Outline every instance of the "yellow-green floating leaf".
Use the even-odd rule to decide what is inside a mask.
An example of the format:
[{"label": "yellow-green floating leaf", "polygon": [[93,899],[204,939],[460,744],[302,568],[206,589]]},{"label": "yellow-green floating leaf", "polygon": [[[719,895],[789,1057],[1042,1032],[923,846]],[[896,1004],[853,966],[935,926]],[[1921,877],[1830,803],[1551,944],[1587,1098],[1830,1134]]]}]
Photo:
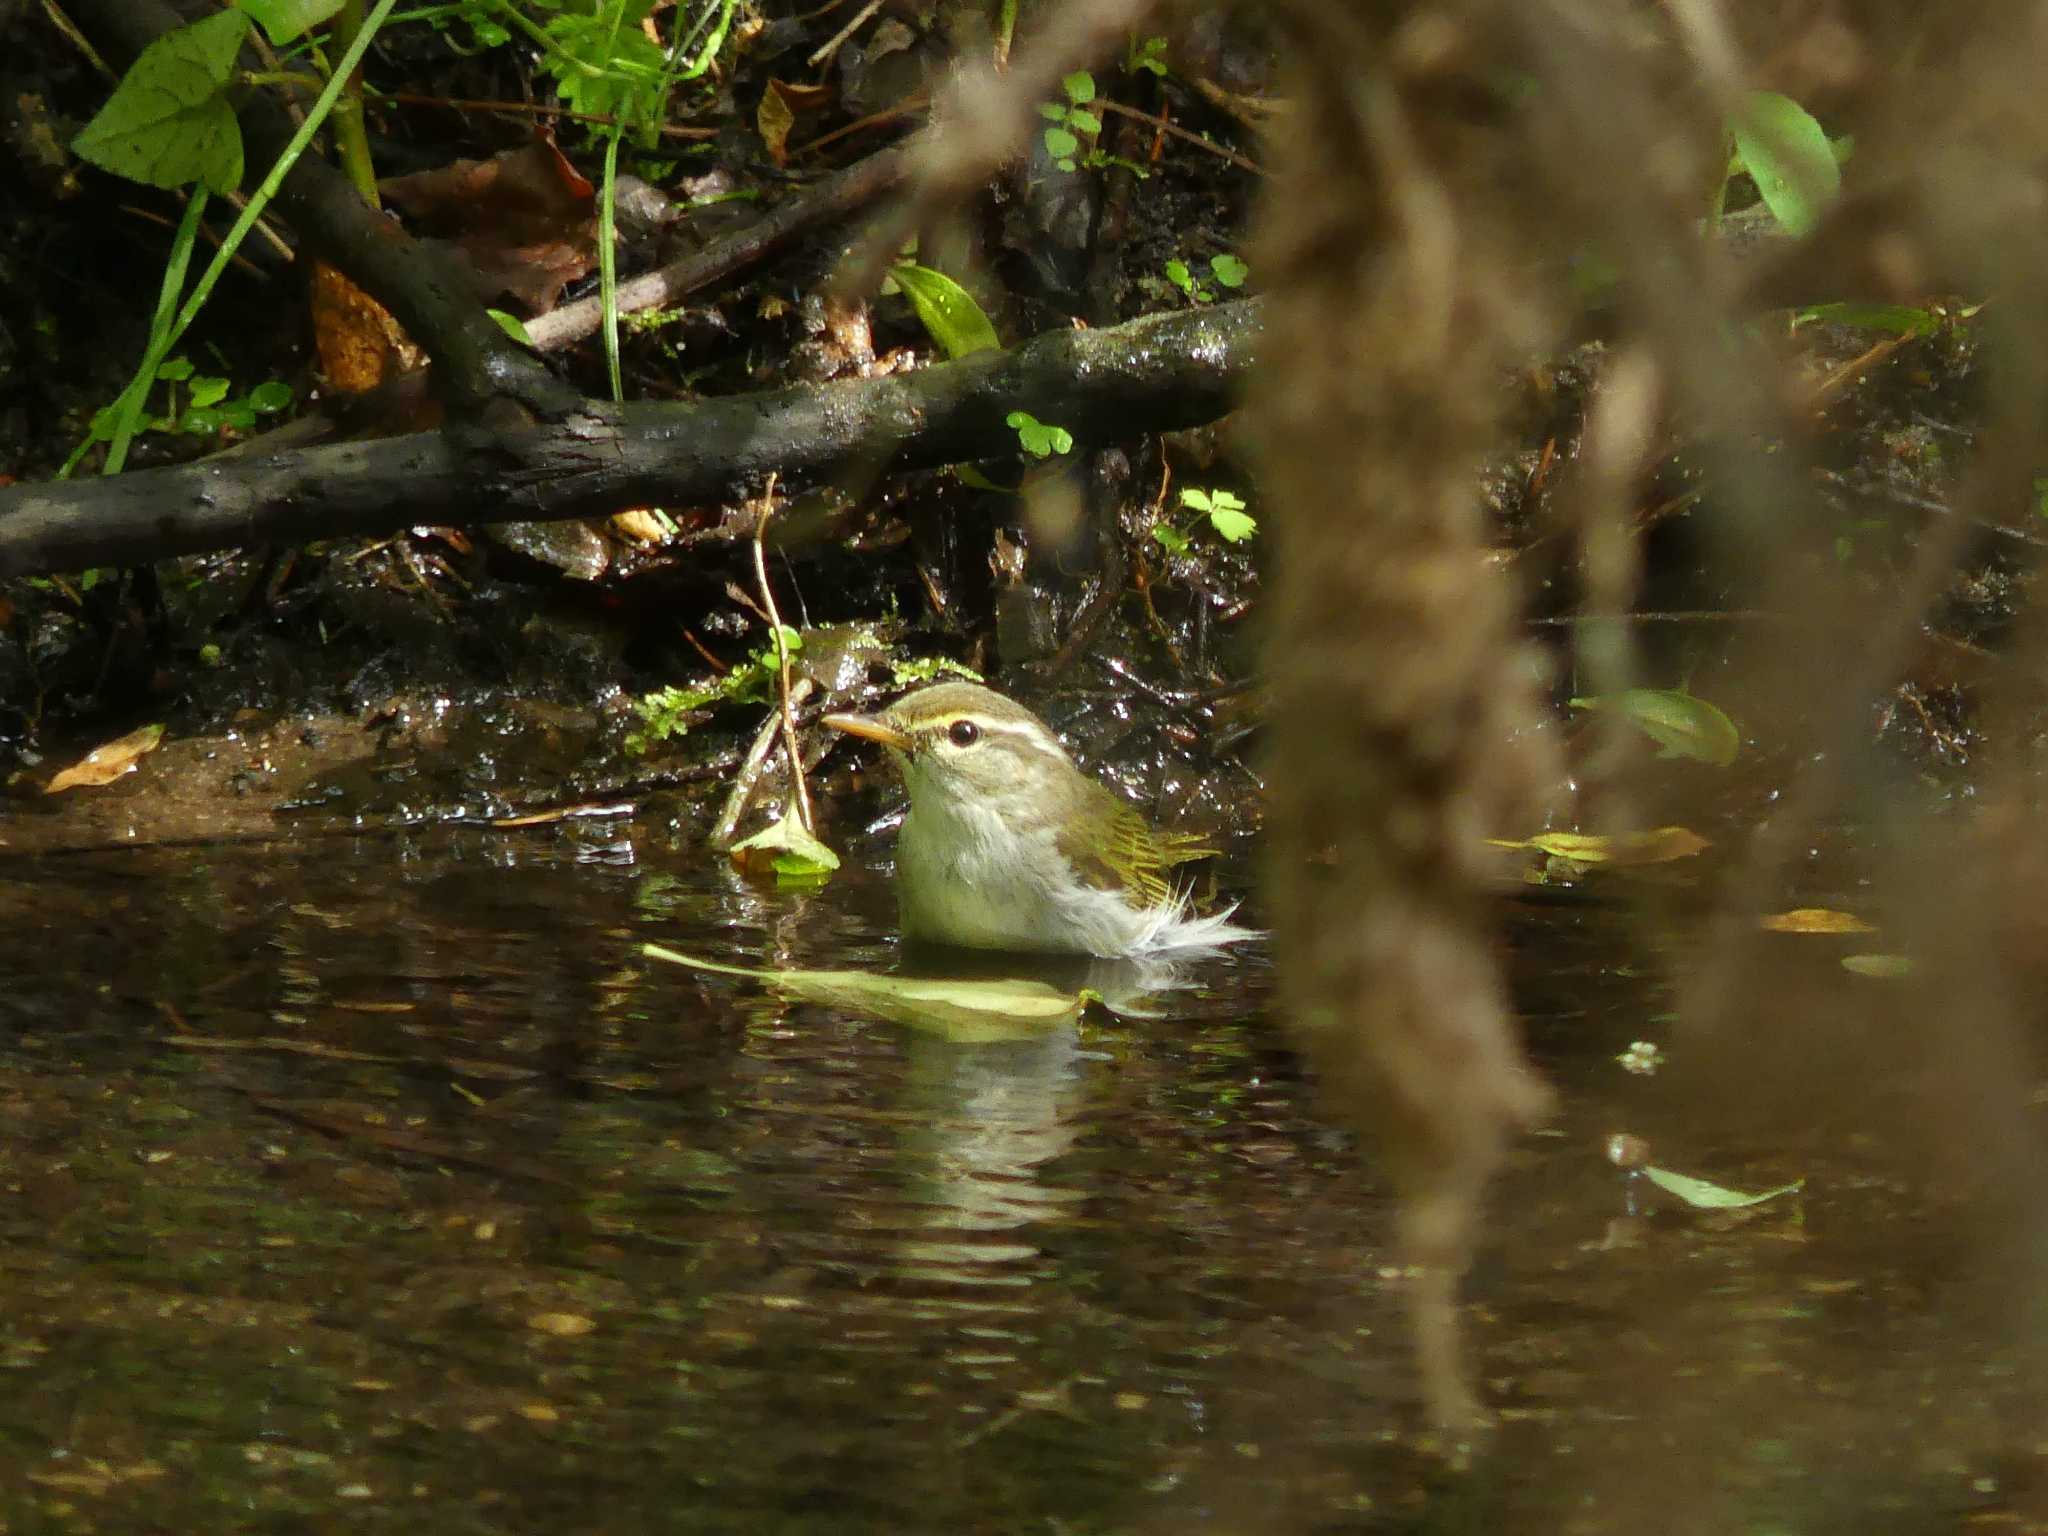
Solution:
[{"label": "yellow-green floating leaf", "polygon": [[1528,849],[1584,865],[1611,864],[1619,866],[1665,862],[1692,856],[1711,846],[1710,841],[1683,826],[1668,826],[1639,833],[1610,835],[1558,831],[1542,833],[1525,840],[1489,839],[1490,845],[1512,849]]},{"label": "yellow-green floating leaf", "polygon": [[1686,757],[1720,767],[1732,763],[1740,747],[1740,734],[1732,719],[1714,705],[1683,690],[1636,689],[1613,694],[1571,698],[1571,708],[1616,713],[1631,721],[1661,746],[1660,758]]},{"label": "yellow-green floating leaf", "polygon": [[1759,925],[1767,931],[1792,934],[1867,934],[1877,931],[1872,925],[1851,913],[1823,908],[1801,908],[1764,916]]},{"label": "yellow-green floating leaf", "polygon": [[1659,1188],[1697,1209],[1729,1209],[1749,1207],[1803,1189],[1804,1178],[1764,1192],[1748,1193],[1734,1190],[1699,1179],[1650,1165],[1641,1169],[1642,1174]]},{"label": "yellow-green floating leaf", "polygon": [[1038,980],[923,978],[845,970],[823,971],[772,971],[728,965],[690,957],[654,944],[645,944],[642,951],[648,957],[707,972],[758,979],[786,997],[861,1012],[967,1043],[1002,1040],[1040,1033],[1078,1020],[1091,994],[1065,992]]}]

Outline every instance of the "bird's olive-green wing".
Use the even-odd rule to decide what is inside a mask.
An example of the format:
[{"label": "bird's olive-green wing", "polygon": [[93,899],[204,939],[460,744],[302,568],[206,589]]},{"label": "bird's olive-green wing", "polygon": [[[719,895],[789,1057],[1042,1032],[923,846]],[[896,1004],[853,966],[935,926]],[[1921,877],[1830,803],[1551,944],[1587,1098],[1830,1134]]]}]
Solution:
[{"label": "bird's olive-green wing", "polygon": [[1123,892],[1135,905],[1152,906],[1167,901],[1173,892],[1166,877],[1171,867],[1214,854],[1198,833],[1156,832],[1140,814],[1107,789],[1091,782],[1078,808],[1057,833],[1057,845],[1080,879],[1096,888]]}]

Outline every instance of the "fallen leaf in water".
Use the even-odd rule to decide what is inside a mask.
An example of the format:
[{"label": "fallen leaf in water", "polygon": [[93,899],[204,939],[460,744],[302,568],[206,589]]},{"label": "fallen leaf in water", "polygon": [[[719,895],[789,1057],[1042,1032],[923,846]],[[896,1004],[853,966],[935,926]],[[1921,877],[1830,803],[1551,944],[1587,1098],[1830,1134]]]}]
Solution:
[{"label": "fallen leaf in water", "polygon": [[1728,715],[1709,702],[1681,690],[1629,689],[1613,694],[1571,698],[1568,702],[1575,709],[1616,713],[1632,722],[1660,745],[1662,758],[1685,757],[1720,767],[1732,763],[1740,747],[1740,733]]},{"label": "fallen leaf in water", "polygon": [[1668,826],[1644,832],[1614,835],[1555,832],[1542,833],[1525,840],[1487,839],[1493,847],[1533,850],[1581,864],[1610,864],[1618,866],[1667,862],[1695,855],[1712,845],[1707,839],[1683,826]]},{"label": "fallen leaf in water", "polygon": [[771,971],[727,965],[689,957],[651,943],[642,947],[646,956],[703,971],[759,979],[791,998],[863,1012],[912,1027],[927,1029],[963,1043],[1011,1039],[1076,1021],[1093,994],[1064,992],[1042,981],[1014,978],[988,979],[927,978],[853,971]]},{"label": "fallen leaf in water", "polygon": [[1747,1207],[1802,1189],[1805,1182],[1803,1178],[1773,1189],[1757,1193],[1745,1193],[1654,1166],[1644,1166],[1640,1172],[1659,1188],[1697,1209],[1731,1209]]},{"label": "fallen leaf in water", "polygon": [[155,750],[161,741],[165,728],[161,723],[140,728],[95,749],[77,763],[55,775],[44,792],[52,795],[76,787],[96,787],[108,784],[134,770],[139,758]]},{"label": "fallen leaf in water", "polygon": [[1759,923],[1766,931],[1795,934],[1865,934],[1877,931],[1873,926],[1851,913],[1821,908],[1802,908],[1764,916]]},{"label": "fallen leaf in water", "polygon": [[795,816],[785,816],[757,833],[733,845],[729,852],[735,863],[749,874],[773,874],[779,884],[815,884],[826,880],[839,866],[839,859],[830,849],[804,828]]},{"label": "fallen leaf in water", "polygon": [[1846,956],[1840,962],[1843,968],[1854,974],[1874,979],[1902,979],[1913,973],[1913,962],[1909,956],[1897,954],[1870,953]]}]

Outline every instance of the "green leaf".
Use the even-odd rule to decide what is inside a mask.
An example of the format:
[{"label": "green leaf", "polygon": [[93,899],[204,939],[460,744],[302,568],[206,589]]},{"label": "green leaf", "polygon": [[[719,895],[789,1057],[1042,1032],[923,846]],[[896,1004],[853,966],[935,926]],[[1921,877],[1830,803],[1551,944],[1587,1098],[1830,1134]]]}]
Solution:
[{"label": "green leaf", "polygon": [[266,414],[279,412],[290,408],[295,399],[295,393],[290,385],[280,380],[269,380],[254,386],[247,397],[249,406],[256,412]]},{"label": "green leaf", "polygon": [[795,816],[785,816],[752,836],[733,845],[730,852],[736,857],[752,853],[769,855],[768,861],[779,883],[820,883],[839,867],[840,862],[836,854],[804,828]]},{"label": "green leaf", "polygon": [[190,389],[190,406],[203,409],[217,404],[227,397],[231,382],[223,377],[201,375],[192,379]]},{"label": "green leaf", "polygon": [[486,313],[514,341],[525,346],[532,347],[534,343],[526,327],[520,318],[505,311],[494,308],[487,308]]},{"label": "green leaf", "polygon": [[1167,58],[1168,40],[1163,36],[1150,36],[1139,42],[1135,41],[1127,61],[1127,70],[1147,70],[1162,78],[1168,74]]},{"label": "green leaf", "polygon": [[1168,280],[1183,292],[1191,292],[1193,285],[1192,273],[1186,264],[1178,259],[1171,259],[1165,263],[1164,270]]},{"label": "green leaf", "polygon": [[1804,1178],[1760,1193],[1745,1193],[1653,1166],[1645,1166],[1639,1171],[1656,1186],[1697,1209],[1731,1209],[1748,1207],[1803,1189]]},{"label": "green leaf", "polygon": [[1239,257],[1228,253],[1212,258],[1210,265],[1215,280],[1226,288],[1237,289],[1248,279],[1249,271],[1248,265]]},{"label": "green leaf", "polygon": [[1557,831],[1545,832],[1524,840],[1486,839],[1490,845],[1510,849],[1529,849],[1579,865],[1607,864],[1622,867],[1669,862],[1701,853],[1712,844],[1686,827],[1673,825],[1642,832],[1612,835]]},{"label": "green leaf", "polygon": [[1853,974],[1871,979],[1890,980],[1905,979],[1913,974],[1914,967],[1910,956],[1898,954],[1869,953],[1846,956],[1840,962],[1842,968]]},{"label": "green leaf", "polygon": [[243,148],[238,124],[224,94],[249,23],[239,11],[223,11],[164,35],[143,50],[99,112],[75,138],[71,148],[83,158],[111,172],[152,186],[175,188],[198,182],[223,195],[237,190],[243,173]]},{"label": "green leaf", "polygon": [[1018,489],[996,483],[972,464],[952,465],[952,472],[961,484],[973,489],[1007,495],[1018,495]]},{"label": "green leaf", "polygon": [[341,9],[344,0],[238,0],[239,7],[262,25],[273,46],[284,47],[312,28],[327,21]]},{"label": "green leaf", "polygon": [[1185,555],[1190,549],[1190,541],[1183,533],[1163,521],[1154,525],[1151,531],[1154,538],[1169,552],[1176,555]]},{"label": "green leaf", "polygon": [[1748,171],[1766,205],[1790,234],[1803,237],[1817,225],[1824,207],[1840,192],[1840,169],[1821,125],[1793,100],[1776,92],[1755,91],[1730,125],[1743,168]]},{"label": "green leaf", "polygon": [[183,356],[177,356],[168,359],[157,368],[156,376],[159,381],[176,382],[191,378],[196,369],[189,359]]},{"label": "green leaf", "polygon": [[1704,700],[1681,690],[1629,689],[1617,694],[1571,698],[1570,708],[1620,713],[1661,745],[1661,758],[1689,758],[1723,768],[1734,761],[1740,746],[1740,732],[1726,713]]},{"label": "green leaf", "polygon": [[[1069,160],[1079,151],[1079,139],[1067,128],[1055,126],[1045,129],[1043,137],[1047,152],[1057,161]],[[1071,165],[1063,167],[1071,170]]]},{"label": "green leaf", "polygon": [[1095,114],[1079,108],[1075,108],[1067,113],[1066,120],[1067,125],[1074,130],[1091,135],[1099,135],[1102,131],[1102,120]]},{"label": "green leaf", "polygon": [[1183,506],[1208,514],[1218,504],[1213,502],[1208,491],[1201,488],[1185,488],[1180,495],[1180,501]]},{"label": "green leaf", "polygon": [[1006,416],[1006,423],[1018,432],[1021,446],[1032,455],[1042,458],[1055,454],[1064,454],[1070,451],[1073,445],[1072,433],[1061,427],[1040,422],[1027,412],[1013,411]]},{"label": "green leaf", "polygon": [[1941,318],[1929,310],[1910,306],[1840,302],[1809,306],[1798,311],[1795,318],[1798,324],[1822,323],[1889,332],[1909,337],[1932,335],[1939,327]]},{"label": "green leaf", "polygon": [[1084,104],[1094,100],[1096,95],[1096,87],[1090,72],[1083,70],[1069,74],[1062,80],[1062,88],[1069,101],[1077,105]]},{"label": "green leaf", "polygon": [[1250,538],[1256,530],[1256,520],[1242,511],[1219,507],[1208,514],[1211,526],[1219,536],[1232,543],[1240,543]]},{"label": "green leaf", "polygon": [[1037,109],[1040,115],[1054,123],[1062,123],[1066,121],[1069,109],[1065,105],[1046,103],[1041,103]]},{"label": "green leaf", "polygon": [[1077,1022],[1092,994],[1063,992],[1042,981],[1021,979],[933,979],[850,971],[770,971],[727,965],[688,956],[648,943],[642,949],[644,956],[702,971],[761,980],[785,996],[830,1007],[849,1009],[931,1032],[961,1043],[1007,1040],[1040,1034]]},{"label": "green leaf", "polygon": [[994,326],[970,293],[952,278],[933,269],[903,261],[891,268],[895,280],[909,298],[927,332],[949,358],[958,358],[978,351],[998,349],[1001,345]]}]

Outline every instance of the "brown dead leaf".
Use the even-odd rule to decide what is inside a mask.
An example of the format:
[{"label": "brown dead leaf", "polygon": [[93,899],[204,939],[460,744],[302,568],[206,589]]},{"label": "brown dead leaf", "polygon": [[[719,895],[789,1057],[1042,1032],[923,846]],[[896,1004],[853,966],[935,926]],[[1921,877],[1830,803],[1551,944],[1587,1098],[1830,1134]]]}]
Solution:
[{"label": "brown dead leaf", "polygon": [[380,304],[327,262],[315,261],[309,279],[309,303],[321,369],[333,389],[344,394],[367,394],[400,376],[424,367],[425,356],[396,319]]},{"label": "brown dead leaf", "polygon": [[380,191],[427,235],[454,243],[475,270],[478,296],[489,303],[508,295],[531,318],[552,308],[564,286],[587,273],[596,262],[596,189],[563,156],[551,138],[541,134],[534,142],[484,161],[460,160],[440,169],[380,182]]},{"label": "brown dead leaf", "polygon": [[786,164],[789,156],[787,141],[800,113],[817,109],[829,103],[835,95],[833,87],[819,84],[805,85],[770,79],[757,108],[756,127],[775,164],[781,166]]},{"label": "brown dead leaf", "polygon": [[159,723],[142,727],[95,749],[76,763],[55,775],[46,788],[45,794],[55,794],[72,788],[105,786],[135,769],[138,759],[158,748],[165,728]]},{"label": "brown dead leaf", "polygon": [[789,159],[787,141],[796,120],[795,112],[787,97],[777,89],[778,82],[771,80],[760,98],[756,114],[756,128],[773,162],[779,167],[786,165]]},{"label": "brown dead leaf", "polygon": [[1802,908],[1765,916],[1760,919],[1760,926],[1767,931],[1792,934],[1866,934],[1876,932],[1875,927],[1851,913],[1821,908]]}]

